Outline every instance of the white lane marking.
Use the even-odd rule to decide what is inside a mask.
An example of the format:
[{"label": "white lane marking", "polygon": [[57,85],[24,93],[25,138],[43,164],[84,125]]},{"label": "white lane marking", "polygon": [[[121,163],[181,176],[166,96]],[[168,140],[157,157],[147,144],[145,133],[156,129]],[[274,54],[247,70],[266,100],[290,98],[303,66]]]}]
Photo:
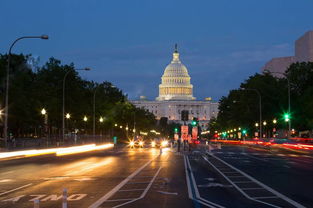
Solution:
[{"label": "white lane marking", "polygon": [[113,207],[113,208],[117,208],[125,205],[128,204],[132,203],[143,198],[144,198],[148,191],[151,187],[151,186],[155,180],[157,176],[162,168],[163,167],[160,167],[152,179],[149,184],[139,198],[134,199],[130,201],[124,203]]},{"label": "white lane marking", "polygon": [[124,201],[128,201],[136,199],[137,198],[128,198],[126,199],[118,199],[106,200],[106,202],[113,202]]},{"label": "white lane marking", "polygon": [[142,191],[146,189],[122,189],[117,192],[123,192],[136,191]]},{"label": "white lane marking", "polygon": [[30,201],[32,201],[39,200],[47,195],[28,195],[32,197],[34,197],[29,200]]},{"label": "white lane marking", "polygon": [[[254,199],[251,197],[238,186],[224,174],[223,173],[223,172],[213,165],[207,158],[203,156],[203,159],[206,161],[219,173],[231,184],[242,194],[247,198],[253,201],[255,201],[261,203],[266,204],[273,207],[280,208],[280,207],[273,205],[269,203],[265,202],[255,199]],[[211,156],[213,156],[212,153]]]},{"label": "white lane marking", "polygon": [[196,198],[197,198],[201,200],[206,203],[207,203],[206,206],[215,207],[213,206],[220,208],[226,208],[222,206],[213,202],[207,200],[201,197],[198,190],[194,176],[192,172],[191,166],[188,156],[186,156],[186,158],[187,164],[190,169],[191,177],[191,179],[193,183],[193,187],[195,191]]},{"label": "white lane marking", "polygon": [[261,187],[257,187],[255,188],[240,188],[243,190],[260,190],[265,189]]},{"label": "white lane marking", "polygon": [[11,198],[3,200],[1,201],[9,201],[16,202],[20,199],[26,195],[21,195]]},{"label": "white lane marking", "polygon": [[190,181],[188,175],[187,167],[186,160],[186,156],[184,156],[185,173],[186,177],[188,191],[188,195],[190,199],[193,199],[192,194]]},{"label": "white lane marking", "polygon": [[27,187],[32,185],[32,183],[25,185],[11,190],[1,193],[0,192],[0,196],[13,192],[17,190],[19,190]]},{"label": "white lane marking", "polygon": [[147,166],[156,158],[154,158],[150,160],[149,161],[139,168],[126,178],[123,181],[113,188],[113,189],[103,196],[98,200],[96,202],[89,206],[89,208],[96,208],[100,206],[101,204],[112,196],[122,187],[135,176]]},{"label": "white lane marking", "polygon": [[263,197],[254,197],[254,199],[266,199],[279,198],[278,196],[267,196]]},{"label": "white lane marking", "polygon": [[50,195],[46,197],[39,201],[50,201],[48,200],[53,201],[58,201],[59,200],[64,196],[62,195],[57,196],[59,195]]},{"label": "white lane marking", "polygon": [[214,178],[203,178],[206,180],[210,181],[214,181],[216,179]]},{"label": "white lane marking", "polygon": [[218,160],[226,165],[227,165],[237,171],[243,175],[244,175],[249,179],[253,181],[270,192],[271,192],[280,198],[281,198],[286,201],[298,208],[305,208],[304,206],[295,201],[280,193],[266,185],[257,180],[244,172],[238,169],[221,159],[213,155],[211,156],[215,158]]},{"label": "white lane marking", "polygon": [[88,195],[86,194],[74,194],[70,195],[67,199],[69,201],[77,201],[82,199]]},{"label": "white lane marking", "polygon": [[218,183],[207,183],[209,184],[198,185],[198,187],[203,188],[218,187],[226,188],[227,187],[232,187],[232,185],[226,185]]},{"label": "white lane marking", "polygon": [[159,193],[167,195],[178,195],[178,193],[176,192],[172,192],[160,191],[156,191]]},{"label": "white lane marking", "polygon": [[[188,170],[189,168],[187,164],[187,159],[185,155],[184,154],[184,159],[185,171],[187,184],[188,190],[188,195],[191,200],[193,200],[197,201],[197,202],[202,204],[211,208],[215,208],[216,207],[209,204],[203,202],[193,197],[191,189],[191,181],[189,179],[189,175]],[[191,172],[191,167],[190,170]]]}]

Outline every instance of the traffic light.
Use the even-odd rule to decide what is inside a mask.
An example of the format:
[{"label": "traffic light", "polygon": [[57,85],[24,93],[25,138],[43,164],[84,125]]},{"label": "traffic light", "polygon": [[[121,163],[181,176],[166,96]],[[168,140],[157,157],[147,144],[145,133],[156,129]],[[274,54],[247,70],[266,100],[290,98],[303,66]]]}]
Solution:
[{"label": "traffic light", "polygon": [[178,128],[176,126],[174,129],[175,134],[176,133],[178,133]]},{"label": "traffic light", "polygon": [[181,113],[181,120],[184,121],[188,121],[189,119],[188,120],[189,115],[189,111],[187,110],[182,110]]},{"label": "traffic light", "polygon": [[198,124],[198,118],[194,117],[192,122],[191,123],[192,126],[197,126]]},{"label": "traffic light", "polygon": [[284,116],[285,123],[286,121],[287,123],[290,119],[290,117],[289,113],[285,113]]},{"label": "traffic light", "polygon": [[243,129],[245,130],[242,130],[242,134],[245,135],[246,135],[247,131],[248,130]]}]

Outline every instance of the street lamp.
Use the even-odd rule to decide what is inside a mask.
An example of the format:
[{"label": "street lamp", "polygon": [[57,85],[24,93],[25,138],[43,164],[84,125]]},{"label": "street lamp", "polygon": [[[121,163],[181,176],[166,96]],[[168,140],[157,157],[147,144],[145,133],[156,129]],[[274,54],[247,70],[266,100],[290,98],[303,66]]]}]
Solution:
[{"label": "street lamp", "polygon": [[277,120],[275,119],[273,119],[273,124],[276,124],[277,122]]},{"label": "street lamp", "polygon": [[43,115],[46,115],[46,110],[43,108],[41,111],[42,116]]},{"label": "street lamp", "polygon": [[260,125],[257,123],[255,123],[255,126],[258,127]]},{"label": "street lamp", "polygon": [[68,112],[66,115],[66,119],[70,119],[71,116]]},{"label": "street lamp", "polygon": [[93,98],[93,137],[95,140],[95,129],[96,119],[95,115],[96,105],[95,103],[96,99],[96,95],[97,89],[98,89],[100,85],[96,86],[94,91]]},{"label": "street lamp", "polygon": [[263,123],[263,126],[266,126],[267,124],[267,122],[265,120]]},{"label": "street lamp", "polygon": [[7,61],[7,65],[6,82],[5,100],[4,113],[4,125],[3,132],[5,143],[5,147],[7,147],[8,133],[8,123],[9,105],[8,107],[9,99],[9,82],[10,68],[11,52],[13,47],[19,40],[26,39],[48,39],[48,35],[42,35],[40,36],[24,36],[16,39],[11,45],[9,49],[8,57]]},{"label": "street lamp", "polygon": [[85,122],[89,121],[88,120],[87,116],[84,116],[83,121]]},{"label": "street lamp", "polygon": [[45,135],[48,131],[48,125],[47,127],[48,123],[48,115],[46,110],[44,109],[46,108],[42,108],[41,113],[44,117],[44,125],[45,125],[44,129],[45,131]]},{"label": "street lamp", "polygon": [[99,120],[100,124],[101,123],[104,121],[103,117],[100,117]]},{"label": "street lamp", "polygon": [[[67,75],[72,71],[72,70],[68,70],[65,74],[63,80],[63,90],[62,105],[62,139],[64,142],[65,126],[65,122],[64,118],[65,112],[65,83]],[[90,68],[85,68],[81,69],[74,69],[74,70],[79,71],[79,70],[84,71],[82,70],[86,71],[90,71]]]},{"label": "street lamp", "polygon": [[241,88],[241,90],[253,91],[256,92],[259,97],[259,126],[260,140],[262,137],[262,107],[261,103],[262,103],[261,99],[261,95],[259,91],[257,89]]},{"label": "street lamp", "polygon": [[[291,89],[290,85],[290,81],[288,77],[287,77],[285,73],[277,72],[272,72],[268,70],[265,70],[263,71],[271,74],[278,74],[282,75],[286,78],[288,85],[288,113],[290,116],[291,110],[291,98],[290,87]],[[288,122],[288,140],[290,137],[291,125],[291,121],[289,117],[288,121],[285,122]]]}]

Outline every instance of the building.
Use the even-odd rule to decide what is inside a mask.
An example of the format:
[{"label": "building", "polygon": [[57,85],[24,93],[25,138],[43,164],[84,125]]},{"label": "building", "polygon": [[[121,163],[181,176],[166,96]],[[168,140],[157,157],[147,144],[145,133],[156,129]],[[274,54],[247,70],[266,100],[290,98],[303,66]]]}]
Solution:
[{"label": "building", "polygon": [[141,96],[143,99],[136,101],[131,101],[136,107],[143,108],[154,114],[159,121],[163,116],[167,118],[169,122],[175,122],[182,123],[181,118],[181,111],[186,109],[189,113],[189,119],[188,123],[190,123],[194,117],[198,119],[201,126],[204,127],[208,125],[210,119],[217,116],[218,110],[218,103],[212,102],[209,98],[202,101],[198,101],[193,95],[193,86],[191,83],[191,77],[189,76],[187,67],[181,62],[177,48],[176,44],[175,49],[171,63],[167,65],[161,78],[161,83],[159,86],[159,95],[155,101],[149,101],[144,99],[146,97]]},{"label": "building", "polygon": [[[313,62],[313,31],[308,31],[302,36],[297,40],[295,42],[295,56],[281,57],[271,59],[270,61],[266,63],[264,67],[262,67],[262,71],[267,70],[271,72],[273,72],[284,73],[292,63],[299,62]],[[280,75],[274,74],[276,76],[280,77]]]}]

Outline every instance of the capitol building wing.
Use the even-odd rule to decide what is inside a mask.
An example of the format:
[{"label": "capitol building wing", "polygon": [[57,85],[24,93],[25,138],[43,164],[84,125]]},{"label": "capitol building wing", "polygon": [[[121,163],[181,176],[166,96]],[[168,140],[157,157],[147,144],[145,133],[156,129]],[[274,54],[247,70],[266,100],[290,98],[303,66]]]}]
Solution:
[{"label": "capitol building wing", "polygon": [[167,65],[161,78],[161,83],[159,86],[159,95],[156,99],[156,101],[150,101],[143,99],[145,97],[141,95],[141,99],[136,101],[131,101],[136,107],[143,108],[147,110],[155,115],[157,119],[164,117],[168,118],[169,122],[181,122],[181,111],[186,109],[189,113],[189,123],[193,118],[197,117],[202,127],[206,126],[211,118],[217,116],[218,110],[218,103],[213,102],[208,98],[202,101],[197,100],[193,95],[193,86],[191,83],[191,78],[188,73],[187,67],[181,62],[177,48],[177,45],[175,45],[175,49],[171,63]]}]

